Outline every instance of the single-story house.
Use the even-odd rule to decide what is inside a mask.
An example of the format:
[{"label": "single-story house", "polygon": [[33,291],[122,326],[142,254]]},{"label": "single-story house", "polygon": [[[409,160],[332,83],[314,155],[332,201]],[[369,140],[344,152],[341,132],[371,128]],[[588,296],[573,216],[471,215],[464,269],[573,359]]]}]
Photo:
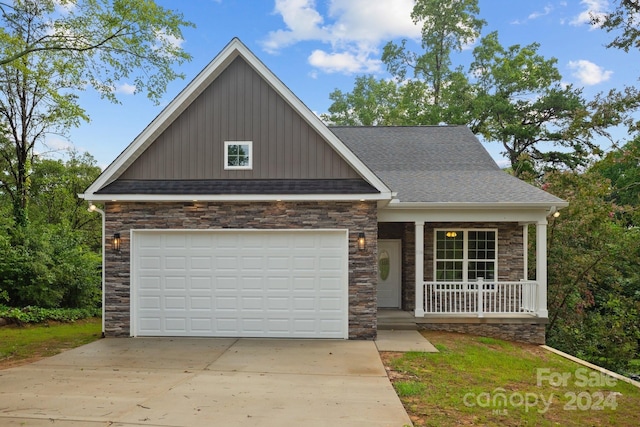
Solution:
[{"label": "single-story house", "polygon": [[[80,196],[103,214],[104,334],[108,336],[273,337],[375,339],[380,309],[409,311],[422,328],[467,331],[543,343],[547,318],[546,247],[547,217],[567,203],[500,170],[475,136],[464,126],[366,127],[328,127],[311,111],[238,39],[234,39],[142,132]],[[536,278],[527,277],[528,226],[535,226]]]}]

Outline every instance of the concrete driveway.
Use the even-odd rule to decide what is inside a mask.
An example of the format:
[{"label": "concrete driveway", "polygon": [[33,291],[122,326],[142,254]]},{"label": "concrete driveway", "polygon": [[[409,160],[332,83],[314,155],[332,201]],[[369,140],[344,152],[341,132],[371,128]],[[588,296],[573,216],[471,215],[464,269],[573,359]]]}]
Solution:
[{"label": "concrete driveway", "polygon": [[136,338],[132,339],[103,339],[90,344],[29,365],[0,371],[0,425],[5,426],[190,426],[399,426],[411,423],[387,377],[373,341],[320,340],[202,339]]}]

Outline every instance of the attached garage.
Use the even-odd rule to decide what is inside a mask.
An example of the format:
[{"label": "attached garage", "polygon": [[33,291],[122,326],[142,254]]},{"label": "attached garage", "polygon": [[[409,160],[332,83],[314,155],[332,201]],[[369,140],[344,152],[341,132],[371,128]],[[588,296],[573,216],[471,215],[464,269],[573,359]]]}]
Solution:
[{"label": "attached garage", "polygon": [[337,338],[348,338],[348,230],[132,230],[131,235],[131,335],[136,336],[248,337]]}]

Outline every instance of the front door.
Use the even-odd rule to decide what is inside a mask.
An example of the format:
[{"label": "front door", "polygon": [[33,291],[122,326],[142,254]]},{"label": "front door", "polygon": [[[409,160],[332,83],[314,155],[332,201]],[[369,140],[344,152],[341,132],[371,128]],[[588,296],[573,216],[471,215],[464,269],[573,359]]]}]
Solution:
[{"label": "front door", "polygon": [[401,308],[401,240],[378,240],[378,278],[377,303],[379,308]]}]

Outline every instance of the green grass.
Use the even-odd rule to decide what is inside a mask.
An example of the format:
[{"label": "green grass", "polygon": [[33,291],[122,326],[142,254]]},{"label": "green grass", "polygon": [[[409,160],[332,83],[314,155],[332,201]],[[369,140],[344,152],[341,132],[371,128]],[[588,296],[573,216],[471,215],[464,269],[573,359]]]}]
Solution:
[{"label": "green grass", "polygon": [[416,426],[454,426],[458,425],[501,426],[640,426],[640,389],[621,381],[612,380],[534,345],[528,345],[459,334],[424,332],[425,336],[439,349],[441,353],[427,353],[411,352],[400,355],[393,353],[382,353],[385,364],[392,369],[390,376],[397,392]]},{"label": "green grass", "polygon": [[64,350],[83,345],[100,338],[101,334],[101,318],[92,318],[73,323],[45,324],[18,326],[7,326],[0,328],[0,368],[13,366],[24,360],[51,356],[59,353]]}]

